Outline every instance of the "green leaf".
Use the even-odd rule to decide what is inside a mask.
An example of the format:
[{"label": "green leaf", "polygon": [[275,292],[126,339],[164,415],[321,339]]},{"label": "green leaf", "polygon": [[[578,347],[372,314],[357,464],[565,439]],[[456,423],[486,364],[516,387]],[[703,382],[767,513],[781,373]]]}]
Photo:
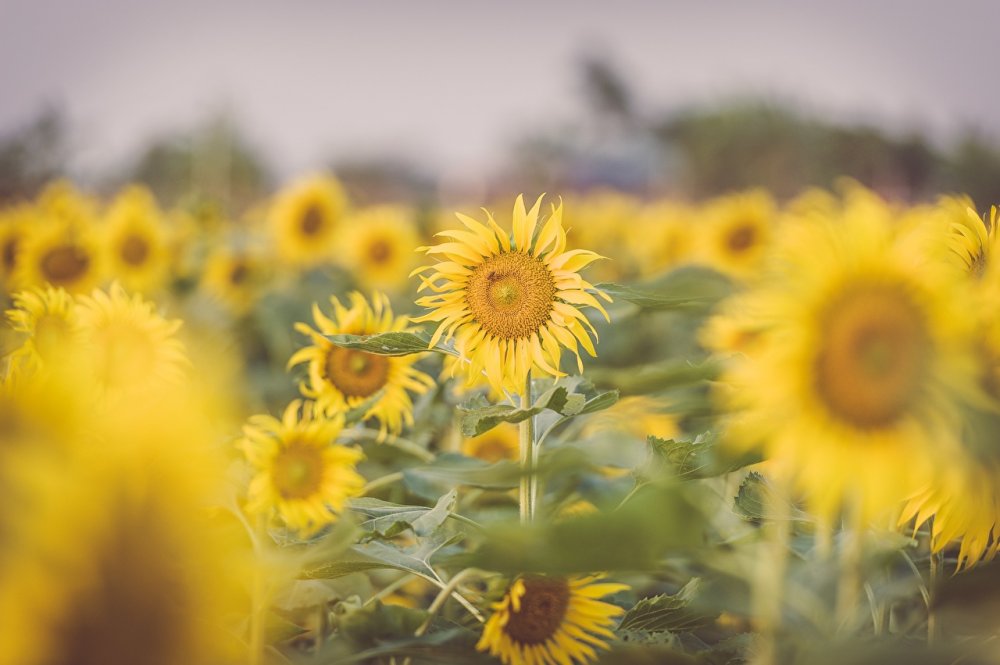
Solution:
[{"label": "green leaf", "polygon": [[303,568],[300,577],[306,579],[331,579],[352,573],[378,569],[394,569],[414,574],[437,583],[437,576],[427,561],[441,548],[462,538],[461,534],[449,535],[439,533],[424,539],[416,548],[406,551],[381,541],[372,541],[359,545],[354,545],[343,554],[335,559]]},{"label": "green leaf", "polygon": [[604,368],[595,368],[588,370],[588,375],[598,387],[616,388],[624,395],[646,394],[663,390],[696,384],[717,378],[720,367],[715,360],[706,360],[697,364],[683,360],[670,359],[666,361],[638,366],[612,369]]},{"label": "green leaf", "polygon": [[734,502],[734,510],[741,516],[749,521],[757,523],[763,520],[776,518],[775,509],[776,501],[781,501],[788,505],[781,510],[790,520],[807,523],[814,521],[808,514],[791,504],[790,500],[786,498],[779,498],[775,491],[761,474],[754,472],[750,472],[741,484]]},{"label": "green leaf", "polygon": [[665,311],[681,311],[703,314],[732,292],[732,282],[716,271],[700,267],[691,266],[673,271],[657,281],[639,285],[623,285],[612,283],[597,284],[597,288],[602,290],[616,301],[624,301],[634,304],[641,309]]},{"label": "green leaf", "polygon": [[448,518],[455,504],[457,493],[454,489],[440,497],[434,509],[424,506],[401,505],[367,497],[356,498],[350,502],[351,510],[368,518],[359,526],[367,532],[376,533],[384,537],[392,537],[407,529],[411,529],[418,535],[425,535],[435,530]]},{"label": "green leaf", "polygon": [[432,351],[440,353],[455,354],[451,349],[441,344],[430,347],[430,337],[424,330],[415,332],[387,332],[368,335],[356,335],[338,334],[324,336],[333,344],[344,348],[360,350],[377,355],[392,356],[401,356]]},{"label": "green leaf", "polygon": [[716,444],[717,440],[713,432],[704,432],[691,439],[663,439],[653,436],[648,437],[649,451],[649,460],[638,472],[639,476],[646,479],[655,479],[664,475],[670,476],[685,480],[692,480],[716,477],[760,461],[759,455],[745,455],[738,457],[727,456]]},{"label": "green leaf", "polygon": [[648,633],[666,631],[673,633],[690,632],[709,623],[711,618],[689,610],[689,606],[698,592],[700,584],[700,578],[692,578],[675,595],[663,594],[641,600],[624,615],[618,627],[617,631],[644,632]]},{"label": "green leaf", "polygon": [[463,434],[469,437],[477,436],[486,432],[503,422],[516,424],[549,409],[565,416],[571,416],[580,413],[586,405],[585,395],[570,392],[565,386],[556,385],[542,393],[529,409],[521,408],[506,404],[489,404],[482,395],[477,395],[457,408],[461,416],[460,422]]},{"label": "green leaf", "polygon": [[581,415],[593,413],[604,410],[611,407],[619,401],[620,395],[619,390],[609,390],[611,391],[602,392],[591,398],[586,401],[583,407],[577,415]]}]

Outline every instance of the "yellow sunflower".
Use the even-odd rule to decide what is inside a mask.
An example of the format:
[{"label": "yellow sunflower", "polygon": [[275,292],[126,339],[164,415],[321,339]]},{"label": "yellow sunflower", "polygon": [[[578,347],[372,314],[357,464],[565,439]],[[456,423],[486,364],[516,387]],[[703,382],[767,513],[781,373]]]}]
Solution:
[{"label": "yellow sunflower", "polygon": [[343,416],[326,416],[318,412],[314,405],[296,400],[289,404],[280,420],[266,415],[253,416],[244,428],[245,436],[240,445],[255,472],[248,489],[247,508],[251,513],[270,515],[276,513],[290,529],[309,535],[336,521],[348,498],[359,494],[366,481],[355,470],[356,464],[364,458],[360,450],[335,443],[343,428]]},{"label": "yellow sunflower", "polygon": [[6,209],[0,212],[0,275],[4,284],[9,288],[13,281],[24,241],[30,229],[34,213],[31,205],[24,204]]},{"label": "yellow sunflower", "polygon": [[567,223],[573,230],[580,246],[601,248],[602,255],[612,260],[603,261],[591,267],[594,282],[619,281],[636,276],[635,263],[630,256],[626,242],[628,235],[632,234],[641,210],[639,201],[635,197],[616,191],[603,190],[589,193],[585,196],[567,200]]},{"label": "yellow sunflower", "polygon": [[609,318],[594,293],[610,302],[610,298],[581,277],[578,271],[602,256],[588,250],[566,250],[566,233],[562,224],[562,205],[553,208],[552,214],[539,229],[539,213],[542,197],[527,211],[520,195],[514,205],[512,237],[502,230],[487,211],[487,225],[459,213],[458,218],[468,229],[438,233],[452,241],[421,249],[429,255],[443,255],[446,260],[417,269],[414,274],[430,271],[430,277],[421,275],[421,290],[430,289],[435,294],[418,299],[416,303],[433,310],[414,321],[431,321],[439,323],[430,343],[432,347],[442,338],[455,340],[455,349],[464,360],[463,368],[471,378],[485,373],[493,389],[521,393],[532,370],[557,377],[566,375],[560,369],[561,348],[565,347],[575,354],[580,372],[583,368],[580,345],[593,357],[596,353],[591,335],[596,339],[596,330],[579,307],[590,306]]},{"label": "yellow sunflower", "polygon": [[943,217],[948,226],[949,232],[947,246],[951,253],[951,257],[961,269],[977,280],[983,276],[988,266],[999,252],[996,229],[997,219],[997,207],[992,205],[988,219],[979,216],[972,201],[967,197],[944,197],[938,204],[939,216]]},{"label": "yellow sunflower", "polygon": [[64,290],[48,286],[19,292],[13,296],[13,308],[7,311],[6,315],[12,329],[25,337],[22,343],[10,356],[12,364],[21,368],[38,368],[65,360],[76,330],[75,300]]},{"label": "yellow sunflower", "polygon": [[598,599],[627,589],[627,585],[615,583],[599,583],[600,576],[566,578],[542,576],[522,576],[513,583],[501,601],[493,605],[494,612],[487,622],[476,648],[499,658],[506,665],[565,665],[569,663],[584,663],[597,659],[597,649],[608,649],[607,639],[615,637],[612,630],[616,618],[625,612],[621,608]]},{"label": "yellow sunflower", "polygon": [[364,287],[399,292],[407,287],[409,272],[414,266],[415,250],[419,243],[419,237],[412,212],[402,206],[392,205],[380,205],[361,210],[350,217],[344,239],[347,261],[355,276]]},{"label": "yellow sunflower", "polygon": [[310,267],[330,261],[334,255],[334,243],[341,226],[347,206],[347,197],[339,181],[328,175],[314,175],[295,182],[278,193],[270,213],[270,223],[280,257],[293,266]]},{"label": "yellow sunflower", "polygon": [[601,432],[615,432],[624,433],[643,441],[650,435],[663,439],[669,439],[677,436],[680,432],[676,417],[669,413],[669,402],[662,398],[647,396],[629,396],[621,399],[610,408],[592,415],[583,429],[584,436],[588,436]]},{"label": "yellow sunflower", "polygon": [[14,282],[20,288],[28,288],[47,284],[63,288],[72,293],[85,293],[98,286],[104,277],[104,264],[94,219],[78,216],[73,218],[50,216],[39,217],[23,243],[17,262]]},{"label": "yellow sunflower", "polygon": [[120,396],[154,393],[167,386],[176,385],[184,378],[188,363],[185,351],[176,334],[182,323],[178,320],[167,320],[157,312],[153,303],[146,301],[139,295],[130,295],[117,283],[106,292],[97,289],[89,296],[80,296],[75,310],[78,332],[73,348],[84,359],[86,378],[104,396],[116,398]]},{"label": "yellow sunflower", "polygon": [[308,381],[301,385],[302,394],[317,401],[318,408],[327,413],[341,413],[366,402],[382,391],[381,395],[368,408],[365,417],[377,419],[383,436],[387,431],[398,435],[404,424],[411,426],[413,405],[410,393],[422,394],[435,384],[433,379],[412,366],[418,359],[417,355],[395,357],[383,356],[335,346],[324,335],[341,334],[365,335],[394,331],[409,331],[409,320],[406,316],[394,317],[388,298],[384,294],[374,293],[370,303],[359,292],[351,292],[350,307],[345,307],[336,297],[332,297],[333,317],[327,317],[315,303],[313,309],[314,328],[304,323],[297,323],[295,329],[311,338],[312,344],[296,352],[289,361],[289,367],[308,362]]},{"label": "yellow sunflower", "polygon": [[726,377],[731,405],[738,410],[729,432],[732,444],[760,446],[779,468],[792,475],[815,511],[829,519],[847,504],[860,520],[869,521],[897,506],[928,479],[931,450],[955,450],[958,434],[957,398],[970,394],[974,367],[968,349],[969,330],[962,291],[943,266],[928,263],[908,238],[899,236],[883,217],[848,205],[842,218],[786,227],[778,258],[780,268],[752,292],[763,326],[749,355],[731,357]]},{"label": "yellow sunflower", "polygon": [[255,252],[245,249],[235,249],[220,245],[207,258],[201,280],[201,288],[212,299],[223,304],[236,314],[244,314],[252,309],[261,296],[268,277],[267,263]]},{"label": "yellow sunflower", "polygon": [[639,267],[639,276],[648,277],[679,265],[691,259],[694,248],[693,211],[686,205],[668,201],[661,201],[645,207],[633,222],[625,226],[625,239],[629,254]]},{"label": "yellow sunflower", "polygon": [[502,423],[496,427],[478,436],[464,439],[461,446],[463,454],[481,459],[491,463],[506,460],[516,461],[519,457],[519,434],[516,426],[508,423]]},{"label": "yellow sunflower", "polygon": [[702,254],[707,264],[725,273],[740,278],[746,278],[756,274],[771,240],[776,209],[774,201],[769,194],[760,190],[723,197],[710,202],[702,210],[707,226],[703,235],[704,243]]},{"label": "yellow sunflower", "polygon": [[142,187],[130,187],[119,194],[107,211],[104,232],[108,263],[111,276],[132,292],[151,293],[162,288],[169,273],[171,257],[162,214],[150,192]]}]

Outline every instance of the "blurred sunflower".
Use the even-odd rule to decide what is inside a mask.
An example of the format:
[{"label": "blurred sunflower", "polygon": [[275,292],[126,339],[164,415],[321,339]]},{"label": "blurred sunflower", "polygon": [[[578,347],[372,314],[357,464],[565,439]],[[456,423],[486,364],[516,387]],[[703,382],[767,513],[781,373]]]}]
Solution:
[{"label": "blurred sunflower", "polygon": [[637,233],[636,223],[640,215],[640,203],[635,197],[614,191],[597,191],[580,198],[567,200],[567,223],[573,230],[580,246],[600,248],[603,256],[612,259],[595,264],[591,268],[594,282],[617,281],[636,276],[635,265],[630,256],[626,244],[628,237]]},{"label": "blurred sunflower", "polygon": [[434,379],[412,367],[418,359],[417,355],[389,357],[336,346],[323,336],[337,334],[367,335],[393,331],[409,331],[409,320],[406,316],[394,317],[388,298],[384,294],[374,293],[370,303],[359,292],[351,292],[350,307],[345,307],[336,297],[332,297],[333,317],[329,319],[315,303],[313,309],[314,328],[304,323],[296,324],[295,329],[311,338],[312,344],[296,352],[289,360],[288,367],[308,362],[308,381],[301,385],[302,395],[316,400],[318,408],[327,413],[341,413],[365,403],[381,392],[368,408],[365,417],[377,419],[383,437],[388,431],[398,435],[404,424],[411,425],[413,405],[410,393],[422,394],[434,385]]},{"label": "blurred sunflower", "polygon": [[487,622],[476,648],[497,657],[506,665],[515,665],[583,663],[597,659],[597,649],[607,649],[607,639],[615,637],[611,628],[624,609],[597,599],[628,589],[628,585],[613,583],[599,583],[600,576],[566,578],[535,576],[522,576],[513,583],[501,601],[493,605],[494,612]]},{"label": "blurred sunflower", "polygon": [[20,368],[31,369],[40,368],[66,359],[76,331],[75,301],[64,289],[49,286],[19,292],[13,296],[13,308],[5,313],[14,331],[24,336],[23,342],[10,356],[11,363]]},{"label": "blurred sunflower", "polygon": [[163,216],[150,192],[142,187],[130,187],[118,195],[107,212],[104,231],[109,269],[112,277],[132,292],[151,293],[162,288],[169,273],[171,259],[164,224]]},{"label": "blurred sunflower", "polygon": [[85,293],[96,287],[104,279],[104,264],[94,220],[87,218],[82,221],[50,217],[39,219],[24,241],[17,262],[14,281],[21,289],[48,284],[63,288],[72,293]]},{"label": "blurred sunflower", "polygon": [[625,238],[629,254],[638,263],[640,276],[648,277],[683,263],[691,258],[694,247],[693,221],[693,212],[687,205],[666,201],[662,201],[644,207],[633,222],[626,227]]},{"label": "blurred sunflower", "polygon": [[119,284],[114,284],[107,292],[96,290],[89,296],[80,296],[74,313],[79,327],[74,349],[85,359],[87,377],[106,398],[159,391],[166,386],[178,384],[184,375],[188,362],[183,346],[175,335],[182,322],[178,320],[167,320],[157,313],[154,305],[137,294],[129,295]]},{"label": "blurred sunflower", "polygon": [[475,457],[491,463],[506,460],[517,460],[519,456],[519,436],[517,427],[509,423],[503,423],[478,436],[464,439],[461,446],[462,453],[470,457]]},{"label": "blurred sunflower", "polygon": [[888,220],[848,205],[843,218],[786,227],[778,258],[783,268],[752,293],[766,327],[754,343],[752,355],[731,357],[726,379],[735,388],[730,397],[738,412],[731,425],[731,441],[743,445],[761,445],[768,456],[793,476],[816,512],[830,519],[844,505],[853,506],[856,518],[867,522],[895,507],[929,478],[930,450],[954,450],[958,437],[957,398],[970,392],[974,366],[969,354],[967,317],[963,317],[963,292],[942,266],[927,263],[910,240],[895,233]]},{"label": "blurred sunflower", "polygon": [[614,432],[625,433],[644,442],[649,435],[664,439],[676,437],[680,432],[676,417],[668,412],[669,404],[665,399],[651,396],[630,396],[621,399],[611,407],[593,415],[588,419],[583,431],[584,436],[588,436],[601,432]]},{"label": "blurred sunflower", "polygon": [[610,297],[581,278],[578,271],[601,256],[588,250],[566,250],[566,233],[562,224],[562,205],[554,208],[550,217],[539,229],[540,196],[532,208],[526,211],[522,195],[518,197],[513,210],[513,237],[502,230],[487,211],[487,225],[460,214],[456,216],[469,229],[439,232],[452,241],[420,249],[429,255],[442,254],[446,260],[417,269],[414,274],[432,271],[429,277],[421,275],[420,290],[429,289],[436,294],[418,299],[417,304],[433,310],[414,320],[439,322],[431,341],[432,347],[442,338],[455,340],[455,348],[465,362],[462,367],[471,378],[485,373],[493,389],[521,393],[532,370],[557,377],[566,375],[559,368],[562,347],[575,353],[579,370],[584,369],[578,346],[582,346],[592,357],[596,355],[591,335],[596,339],[596,330],[579,307],[589,306],[609,317],[593,293],[610,302]]},{"label": "blurred sunflower", "polygon": [[276,513],[289,528],[309,536],[335,521],[349,497],[359,495],[366,481],[355,471],[355,465],[364,458],[360,450],[335,443],[343,428],[343,415],[325,416],[312,404],[296,400],[289,404],[280,420],[266,415],[253,416],[244,428],[244,438],[239,445],[256,472],[248,487],[247,510],[252,513],[267,515]]},{"label": "blurred sunflower", "polygon": [[292,266],[310,267],[330,261],[333,257],[334,242],[342,224],[347,206],[347,198],[339,181],[328,175],[314,175],[294,182],[278,193],[270,212],[270,223],[280,257]]},{"label": "blurred sunflower", "polygon": [[938,204],[939,214],[945,218],[949,228],[947,246],[958,266],[971,276],[978,279],[983,276],[988,266],[999,252],[996,229],[997,219],[997,207],[992,206],[988,217],[984,219],[979,216],[973,203],[968,197],[944,197]]},{"label": "blurred sunflower", "polygon": [[350,217],[344,239],[347,261],[360,283],[366,288],[374,288],[398,292],[406,287],[410,270],[414,267],[415,250],[419,243],[419,237],[411,212],[402,206],[382,205],[360,210]]},{"label": "blurred sunflower", "polygon": [[9,290],[13,281],[24,241],[31,227],[33,215],[33,208],[26,204],[13,207],[0,211],[0,277]]},{"label": "blurred sunflower", "polygon": [[261,295],[267,280],[267,263],[254,252],[246,249],[235,249],[219,245],[207,258],[201,280],[201,288],[213,299],[222,303],[236,314],[244,314],[251,310]]},{"label": "blurred sunflower", "polygon": [[755,275],[773,235],[772,228],[776,214],[776,206],[770,195],[761,189],[722,197],[708,203],[702,211],[708,226],[703,236],[704,242],[702,253],[708,265],[734,277],[745,278]]}]

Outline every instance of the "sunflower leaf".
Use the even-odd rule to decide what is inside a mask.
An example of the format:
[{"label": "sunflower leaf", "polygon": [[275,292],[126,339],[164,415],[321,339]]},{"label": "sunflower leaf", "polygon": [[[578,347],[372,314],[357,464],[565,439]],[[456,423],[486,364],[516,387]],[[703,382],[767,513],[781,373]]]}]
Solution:
[{"label": "sunflower leaf", "polygon": [[427,561],[441,548],[462,538],[462,534],[438,534],[437,536],[424,539],[418,549],[413,552],[407,552],[384,542],[375,540],[349,548],[345,553],[333,560],[329,560],[313,566],[303,568],[300,577],[304,579],[331,579],[357,572],[379,569],[394,569],[414,574],[437,583],[437,576]]},{"label": "sunflower leaf", "polygon": [[580,413],[586,406],[586,396],[576,393],[570,393],[565,386],[557,385],[543,392],[529,409],[521,408],[506,404],[490,404],[479,394],[458,407],[462,431],[465,436],[477,436],[486,432],[504,422],[515,424],[521,422],[546,410],[550,410],[564,416],[571,416]]},{"label": "sunflower leaf", "polygon": [[452,490],[441,496],[434,507],[395,504],[368,497],[356,498],[350,502],[350,507],[353,512],[369,518],[359,525],[366,532],[386,537],[392,537],[410,528],[418,535],[425,535],[435,530],[451,515],[455,504],[456,492]]},{"label": "sunflower leaf", "polygon": [[613,283],[598,284],[596,288],[604,291],[616,301],[624,301],[648,310],[667,310],[692,312],[697,314],[704,313],[731,292],[731,282],[716,271],[699,267],[686,267],[672,272],[655,282],[642,285],[624,285]]},{"label": "sunflower leaf", "polygon": [[397,331],[363,335],[336,334],[323,336],[335,345],[345,348],[358,350],[377,355],[392,356],[401,356],[432,351],[447,354],[454,354],[453,350],[440,342],[433,347],[430,347],[430,335],[423,331],[411,332]]},{"label": "sunflower leaf", "polygon": [[701,580],[695,576],[673,595],[663,594],[641,600],[624,615],[618,627],[619,631],[642,633],[652,633],[664,631],[675,633],[689,632],[703,626],[712,619],[687,609],[698,592]]},{"label": "sunflower leaf", "polygon": [[[737,514],[750,522],[757,523],[767,519],[774,519],[775,501],[789,502],[788,498],[780,498],[776,496],[775,491],[761,474],[754,472],[750,472],[741,484],[734,501],[734,508]],[[814,520],[806,513],[793,505],[780,510],[793,521],[810,522]]]}]

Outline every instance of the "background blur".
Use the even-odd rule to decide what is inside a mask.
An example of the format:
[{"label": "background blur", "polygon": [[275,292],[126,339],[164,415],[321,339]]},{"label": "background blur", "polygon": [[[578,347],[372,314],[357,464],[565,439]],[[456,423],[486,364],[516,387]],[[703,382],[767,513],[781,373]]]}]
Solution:
[{"label": "background blur", "polygon": [[228,0],[171,2],[0,0],[0,203],[32,196],[50,178],[65,174],[103,193],[133,180],[150,185],[166,206],[191,195],[213,198],[233,215],[299,172],[332,167],[358,202],[393,200],[483,201],[498,193],[546,190],[556,193],[610,186],[635,193],[700,199],[730,189],[762,184],[781,198],[848,174],[892,199],[919,200],[962,189],[981,206],[1000,200],[1000,91],[995,77],[999,4],[992,2],[734,2],[591,2],[501,3],[440,1],[360,3],[303,0],[281,4]]}]

